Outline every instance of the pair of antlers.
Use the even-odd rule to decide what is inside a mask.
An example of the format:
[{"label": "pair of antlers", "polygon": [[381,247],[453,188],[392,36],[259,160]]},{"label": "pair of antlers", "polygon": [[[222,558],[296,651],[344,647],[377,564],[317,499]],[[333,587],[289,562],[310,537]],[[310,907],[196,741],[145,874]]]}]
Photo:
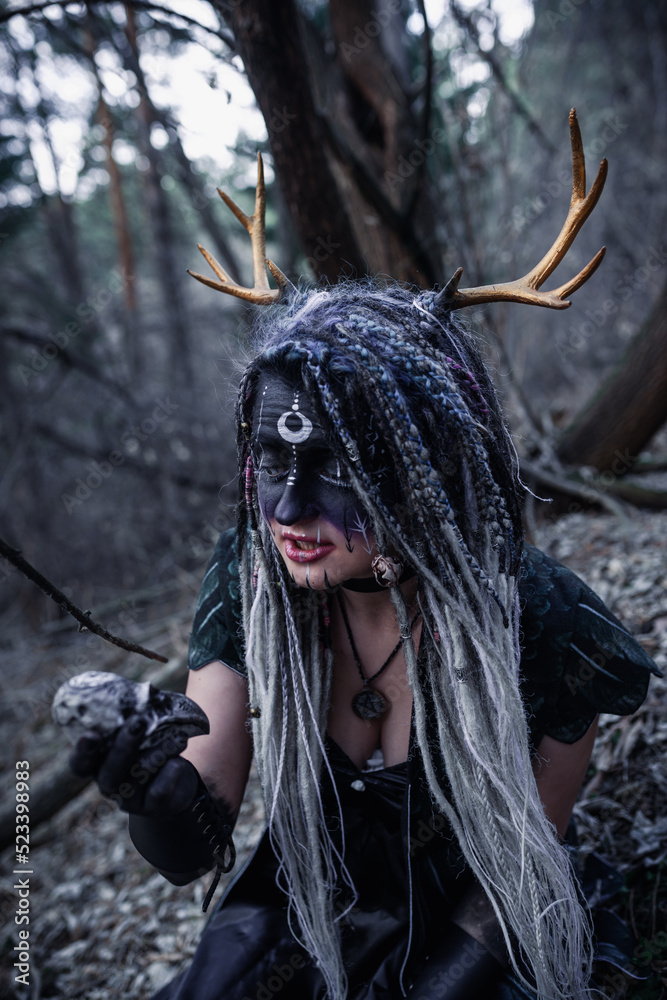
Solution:
[{"label": "pair of antlers", "polygon": [[[567,297],[583,285],[599,266],[606,252],[604,246],[575,277],[552,291],[540,291],[541,286],[564,258],[581,228],[596,205],[605,183],[607,172],[607,160],[603,159],[590,191],[586,195],[586,176],[583,146],[576,113],[572,108],[569,118],[573,173],[572,195],[568,214],[560,233],[545,256],[524,276],[509,282],[462,289],[458,288],[463,269],[459,268],[438,296],[443,308],[454,310],[470,305],[499,301],[512,301],[559,309],[567,308],[570,304]],[[258,152],[258,175],[254,215],[248,216],[219,188],[218,193],[250,234],[253,254],[254,288],[246,288],[234,283],[215,258],[200,244],[199,249],[217,276],[217,281],[190,271],[192,276],[210,287],[257,304],[268,304],[284,300],[293,286],[276,265],[265,257],[265,190],[262,159]],[[269,269],[279,288],[270,289],[265,267]]]}]

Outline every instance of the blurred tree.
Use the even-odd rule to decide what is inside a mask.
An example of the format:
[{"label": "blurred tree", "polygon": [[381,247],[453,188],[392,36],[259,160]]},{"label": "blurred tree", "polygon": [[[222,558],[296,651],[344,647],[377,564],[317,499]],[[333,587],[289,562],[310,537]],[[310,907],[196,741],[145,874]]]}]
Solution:
[{"label": "blurred tree", "polygon": [[[664,245],[650,242],[661,235],[667,218],[667,206],[662,191],[667,145],[667,8],[660,4],[638,8],[629,0],[617,0],[612,4],[553,4],[548,0],[534,0],[535,22],[521,64],[523,88],[532,95],[543,90],[542,105],[548,118],[556,106],[561,87],[568,86],[574,101],[589,100],[591,137],[586,144],[592,153],[609,155],[610,176],[596,223],[609,250],[602,272],[589,287],[594,298],[582,322],[570,327],[569,335],[560,339],[560,362],[593,372],[590,400],[574,413],[557,442],[557,455],[565,462],[621,476],[633,470],[637,457],[667,420],[667,338],[665,328],[667,294],[666,255]],[[541,186],[548,197],[553,171],[547,166],[548,183]]]},{"label": "blurred tree", "polygon": [[667,420],[667,283],[665,283],[660,297],[640,332],[633,338],[623,359],[603,383],[598,392],[567,429],[558,443],[558,454],[566,463],[591,466],[602,472],[609,470],[618,477],[632,471],[641,452]]},{"label": "blurred tree", "polygon": [[[222,484],[233,479],[233,444],[217,427],[219,406],[229,392],[227,372],[218,396],[208,388],[219,352],[230,353],[226,335],[218,333],[219,302],[204,323],[196,295],[184,291],[185,265],[196,239],[191,219],[203,219],[230,271],[237,267],[215,214],[210,185],[185,157],[177,127],[167,108],[157,109],[141,64],[142,50],[193,44],[188,30],[157,35],[152,17],[105,5],[92,5],[87,9],[56,11],[28,22],[16,18],[0,34],[0,71],[3,75],[0,205],[3,209],[0,275],[13,292],[0,303],[0,334],[3,346],[0,501],[13,539],[65,572],[66,579],[100,587],[127,582],[142,564],[149,577],[167,569],[171,559],[153,557],[173,550],[185,564],[206,556],[201,523],[232,516],[216,498]],[[195,324],[213,332],[191,344]],[[5,587],[0,602],[13,596]],[[209,543],[216,529],[205,528]]]}]

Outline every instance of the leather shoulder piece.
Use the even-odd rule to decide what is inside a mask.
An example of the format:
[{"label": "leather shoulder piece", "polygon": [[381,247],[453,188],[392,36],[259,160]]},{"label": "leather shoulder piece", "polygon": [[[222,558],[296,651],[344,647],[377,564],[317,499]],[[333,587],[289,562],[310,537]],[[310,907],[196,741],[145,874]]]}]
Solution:
[{"label": "leather shoulder piece", "polygon": [[546,734],[562,742],[572,743],[581,738],[598,713],[625,715],[635,712],[646,696],[650,674],[662,676],[653,660],[590,588],[572,571],[533,546],[526,546],[523,556],[519,590],[521,606],[522,691],[528,712],[533,746]]},{"label": "leather shoulder piece", "polygon": [[220,659],[242,676],[246,676],[239,576],[236,529],[232,527],[220,535],[201,584],[189,645],[188,664],[190,669],[196,670],[212,660]]}]

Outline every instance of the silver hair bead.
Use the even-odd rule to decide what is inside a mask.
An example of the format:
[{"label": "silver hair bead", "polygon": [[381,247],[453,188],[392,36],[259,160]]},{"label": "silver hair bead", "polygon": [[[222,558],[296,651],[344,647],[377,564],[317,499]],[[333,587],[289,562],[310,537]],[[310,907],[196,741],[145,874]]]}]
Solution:
[{"label": "silver hair bead", "polygon": [[351,441],[348,441],[345,446],[348,455],[351,461],[355,463],[359,463],[360,459],[359,453],[355,443]]}]

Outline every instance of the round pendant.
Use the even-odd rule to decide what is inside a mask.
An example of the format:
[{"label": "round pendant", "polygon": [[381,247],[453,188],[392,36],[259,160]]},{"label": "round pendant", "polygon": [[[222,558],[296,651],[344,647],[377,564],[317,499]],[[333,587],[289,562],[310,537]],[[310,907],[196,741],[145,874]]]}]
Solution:
[{"label": "round pendant", "polygon": [[352,700],[352,708],[355,714],[363,720],[370,720],[378,718],[387,711],[388,706],[386,701],[380,693],[369,687],[364,687]]}]

